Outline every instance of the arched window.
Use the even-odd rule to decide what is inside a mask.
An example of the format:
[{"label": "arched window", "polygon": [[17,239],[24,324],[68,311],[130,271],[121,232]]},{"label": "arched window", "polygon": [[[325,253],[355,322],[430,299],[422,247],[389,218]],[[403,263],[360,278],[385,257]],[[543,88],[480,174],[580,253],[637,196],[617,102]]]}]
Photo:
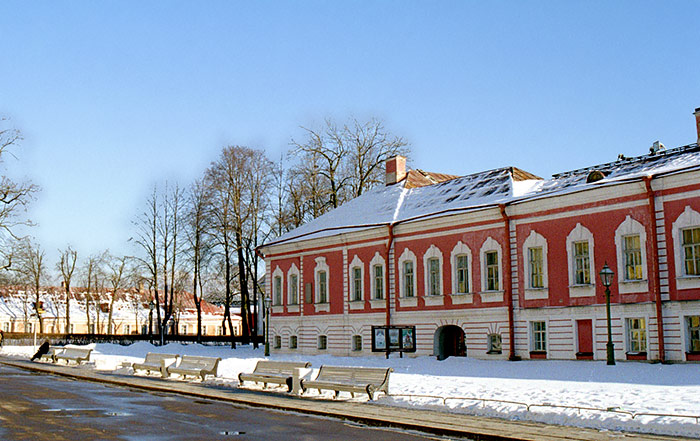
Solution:
[{"label": "arched window", "polygon": [[647,271],[646,240],[646,231],[643,225],[628,215],[624,221],[619,225],[615,232],[615,238],[617,261],[617,270],[618,276],[617,280],[619,292],[623,293],[648,292]]},{"label": "arched window", "polygon": [[548,247],[547,240],[540,234],[533,230],[526,239],[523,244],[522,250],[523,262],[524,288],[524,297],[529,300],[538,299],[544,299],[548,298]]},{"label": "arched window", "polygon": [[583,297],[595,295],[595,283],[594,243],[593,234],[585,227],[578,223],[574,229],[568,234],[566,241],[569,279],[569,293],[570,297]]}]

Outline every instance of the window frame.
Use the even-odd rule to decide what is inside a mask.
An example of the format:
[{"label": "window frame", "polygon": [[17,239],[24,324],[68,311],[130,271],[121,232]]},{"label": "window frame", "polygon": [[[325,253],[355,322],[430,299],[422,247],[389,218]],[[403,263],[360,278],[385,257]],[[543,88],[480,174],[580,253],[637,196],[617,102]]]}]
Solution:
[{"label": "window frame", "polygon": [[[595,244],[594,237],[590,230],[578,222],[568,235],[566,239],[567,262],[569,281],[569,296],[573,298],[578,297],[594,297],[596,293],[595,275]],[[578,283],[576,276],[576,268],[577,262],[575,248],[575,244],[580,244],[587,241],[587,265],[588,283]],[[581,268],[584,272],[585,275],[585,268]]]},{"label": "window frame", "polygon": [[[293,262],[287,273],[287,305],[297,307],[300,303],[300,273],[296,265]],[[296,284],[294,280],[294,279],[296,279]]]},{"label": "window frame", "polygon": [[[329,266],[327,265],[325,257],[317,257],[315,260],[316,264],[314,271],[314,280],[315,284],[314,295],[314,303],[323,306],[327,306],[330,302],[330,294],[329,290],[330,280],[330,275]],[[324,276],[322,281],[321,275]]]},{"label": "window frame", "polygon": [[296,335],[291,335],[289,338],[288,345],[289,349],[293,350],[298,348],[298,336]]},{"label": "window frame", "polygon": [[317,348],[318,350],[322,350],[324,351],[328,349],[328,339],[326,334],[319,334],[317,338]]},{"label": "window frame", "polygon": [[[417,297],[416,288],[416,282],[417,260],[416,256],[409,248],[405,248],[399,258],[399,274],[400,278],[399,289],[399,299],[400,303],[404,299],[414,299]],[[412,296],[407,296],[405,264],[406,262],[410,262],[412,266],[411,281],[410,289]]]},{"label": "window frame", "polygon": [[[363,349],[362,340],[362,336],[359,334],[355,334],[351,336],[352,351],[355,352],[361,352]],[[359,340],[359,344],[358,346],[358,342]]]},{"label": "window frame", "polygon": [[[458,241],[451,253],[450,260],[452,269],[451,273],[452,283],[452,295],[462,295],[474,293],[474,285],[472,279],[473,272],[472,269],[472,253],[470,248],[461,241]],[[460,284],[460,279],[463,278],[466,285],[466,289],[461,289]],[[465,258],[464,266],[460,266],[460,259]]]},{"label": "window frame", "polygon": [[[547,320],[535,320],[530,322],[530,330],[531,348],[530,352],[542,352],[546,353],[548,348],[548,335],[547,337],[548,329]],[[537,329],[540,325],[543,327],[541,329]],[[538,338],[539,335],[542,338]]]},{"label": "window frame", "polygon": [[[444,295],[443,264],[443,253],[438,247],[432,244],[430,246],[423,255],[424,289],[424,299],[433,298],[440,298]],[[437,267],[435,272],[431,274],[430,260],[437,262]],[[436,294],[432,290],[433,284],[437,290]],[[436,275],[437,279],[431,279],[432,274]]]},{"label": "window frame", "polygon": [[[371,273],[370,292],[372,304],[373,307],[379,307],[384,306],[384,302],[386,297],[386,280],[385,276],[386,272],[386,264],[384,259],[379,252],[375,252],[375,253],[369,264],[369,268]],[[379,293],[377,290],[375,270],[377,266],[381,266],[382,268],[381,291]]]},{"label": "window frame", "polygon": [[700,214],[688,205],[686,205],[683,212],[676,218],[672,225],[673,252],[675,272],[675,281],[677,290],[696,289],[700,289],[700,276],[686,274],[685,259],[684,253],[682,231],[700,227]]},{"label": "window frame", "polygon": [[[625,320],[626,346],[626,354],[643,354],[647,353],[649,344],[648,339],[648,321],[646,317],[627,317]],[[643,324],[643,328],[637,328],[632,326],[635,322]],[[638,338],[634,335],[638,333]]]}]

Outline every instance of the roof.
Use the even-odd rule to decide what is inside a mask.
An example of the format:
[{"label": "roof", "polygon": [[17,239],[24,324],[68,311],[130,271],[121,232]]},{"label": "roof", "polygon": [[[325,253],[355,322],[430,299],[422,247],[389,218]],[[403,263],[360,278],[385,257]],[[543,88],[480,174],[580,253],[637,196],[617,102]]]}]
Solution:
[{"label": "roof", "polygon": [[[617,161],[556,174],[551,179],[545,180],[533,174],[514,167],[505,167],[459,177],[411,169],[406,178],[397,184],[376,188],[309,222],[275,239],[263,247],[379,227],[420,218],[478,209],[532,198],[547,197],[593,188],[598,186],[615,184],[628,180],[638,180],[648,176],[685,170],[700,167],[700,149],[696,143],[686,146],[632,158],[622,158]],[[589,183],[589,175],[594,171],[600,172],[597,180]]]}]

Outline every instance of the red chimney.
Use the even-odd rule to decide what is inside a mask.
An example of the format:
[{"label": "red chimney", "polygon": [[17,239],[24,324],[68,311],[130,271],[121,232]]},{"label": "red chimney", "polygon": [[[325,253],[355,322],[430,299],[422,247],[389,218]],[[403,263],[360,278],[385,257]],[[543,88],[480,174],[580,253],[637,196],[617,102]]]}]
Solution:
[{"label": "red chimney", "polygon": [[391,158],[386,161],[386,177],[385,182],[387,186],[394,184],[402,180],[406,177],[406,158],[402,156],[398,155]]},{"label": "red chimney", "polygon": [[696,120],[696,126],[698,137],[697,142],[700,146],[700,108],[696,108],[694,113]]}]

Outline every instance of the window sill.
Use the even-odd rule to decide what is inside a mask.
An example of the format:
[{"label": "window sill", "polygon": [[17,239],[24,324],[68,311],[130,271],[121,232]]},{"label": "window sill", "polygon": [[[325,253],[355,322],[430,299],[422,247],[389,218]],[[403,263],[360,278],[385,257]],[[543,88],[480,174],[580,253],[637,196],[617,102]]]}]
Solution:
[{"label": "window sill", "polygon": [[271,312],[274,314],[279,314],[284,313],[284,306],[281,305],[271,306]]},{"label": "window sill", "polygon": [[400,298],[399,299],[399,306],[402,307],[416,307],[417,305],[417,297],[402,297]]},{"label": "window sill", "polygon": [[637,293],[648,292],[648,281],[644,279],[645,280],[623,280],[618,282],[618,290],[620,294]]},{"label": "window sill", "polygon": [[524,300],[540,300],[549,298],[549,293],[548,288],[526,288],[524,291]]},{"label": "window sill", "polygon": [[469,293],[459,293],[455,294],[451,294],[450,297],[452,305],[457,304],[468,304],[473,303],[473,294]]},{"label": "window sill", "polygon": [[677,289],[681,290],[684,289],[695,289],[700,288],[700,276],[682,276],[676,278]]},{"label": "window sill", "polygon": [[573,298],[586,297],[595,297],[595,285],[591,284],[587,284],[583,285],[569,285],[569,297]]},{"label": "window sill", "polygon": [[647,360],[647,352],[627,352],[626,355],[626,359],[629,360]]},{"label": "window sill", "polygon": [[293,304],[295,305],[291,305],[287,306],[287,312],[290,313],[299,313],[300,311],[300,306],[297,304]]},{"label": "window sill", "polygon": [[353,300],[348,303],[349,305],[349,309],[352,310],[357,310],[364,309],[365,307],[365,301],[363,300]]},{"label": "window sill", "polygon": [[546,359],[547,357],[547,352],[545,351],[530,351],[530,358],[533,359]]},{"label": "window sill", "polygon": [[330,310],[330,304],[328,303],[318,303],[314,304],[314,311],[317,312],[329,312]]},{"label": "window sill", "polygon": [[504,291],[485,291],[480,293],[481,303],[487,303],[502,302],[504,299]]},{"label": "window sill", "polygon": [[435,306],[444,305],[444,296],[440,295],[430,295],[424,297],[424,305],[427,306]]},{"label": "window sill", "polygon": [[370,305],[372,309],[376,309],[385,308],[386,306],[386,299],[374,299],[370,300]]}]

